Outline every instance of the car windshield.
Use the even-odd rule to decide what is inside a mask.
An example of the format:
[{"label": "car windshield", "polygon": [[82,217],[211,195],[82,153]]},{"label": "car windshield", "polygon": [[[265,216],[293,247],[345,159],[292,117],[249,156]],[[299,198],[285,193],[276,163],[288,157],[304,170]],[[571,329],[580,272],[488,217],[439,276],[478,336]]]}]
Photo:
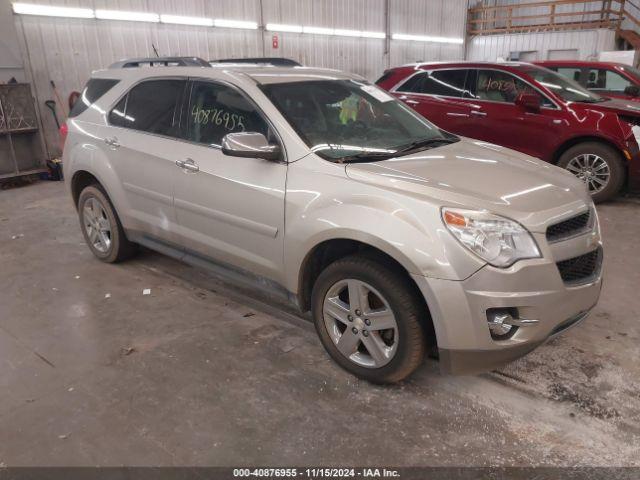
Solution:
[{"label": "car windshield", "polygon": [[303,140],[315,153],[328,160],[347,162],[354,161],[374,161],[410,153],[422,149],[435,147],[459,140],[454,136],[442,131],[382,90],[364,81],[342,80],[316,80],[310,81],[270,84],[260,87]]},{"label": "car windshield", "polygon": [[591,103],[598,103],[606,100],[606,99],[584,88],[576,82],[550,70],[531,65],[517,67],[517,70],[530,76],[537,82],[547,88],[566,101],[572,102]]}]

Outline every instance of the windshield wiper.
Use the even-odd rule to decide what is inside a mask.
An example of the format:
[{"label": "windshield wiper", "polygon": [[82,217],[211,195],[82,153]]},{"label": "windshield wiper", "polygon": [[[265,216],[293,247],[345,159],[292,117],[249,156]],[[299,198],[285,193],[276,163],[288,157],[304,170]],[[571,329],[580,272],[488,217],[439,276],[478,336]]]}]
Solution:
[{"label": "windshield wiper", "polygon": [[448,138],[445,137],[441,138],[433,138],[420,140],[412,142],[408,144],[399,146],[397,147],[396,156],[399,154],[405,154],[420,148],[433,147],[455,143],[460,140],[457,138]]},{"label": "windshield wiper", "polygon": [[394,157],[396,154],[396,152],[365,152],[360,153],[343,157],[337,159],[338,162],[343,163],[352,163],[374,161],[385,160]]},{"label": "windshield wiper", "polygon": [[611,100],[610,98],[602,97],[598,99],[592,99],[576,100],[577,103],[585,103],[589,104],[606,102],[607,101]]},{"label": "windshield wiper", "polygon": [[352,155],[347,156],[337,159],[340,163],[351,163],[383,160],[406,154],[421,148],[432,147],[454,143],[460,140],[456,137],[452,138],[442,137],[444,138],[433,138],[420,140],[396,147],[393,147],[394,152],[383,152],[367,151]]}]

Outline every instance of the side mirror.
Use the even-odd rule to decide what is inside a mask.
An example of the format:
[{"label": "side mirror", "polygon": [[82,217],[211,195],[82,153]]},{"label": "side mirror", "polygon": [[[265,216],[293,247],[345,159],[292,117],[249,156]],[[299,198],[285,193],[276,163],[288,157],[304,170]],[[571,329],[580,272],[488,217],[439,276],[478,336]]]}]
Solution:
[{"label": "side mirror", "polygon": [[535,112],[539,112],[541,107],[541,99],[539,95],[531,93],[520,93],[516,99],[515,104],[523,108],[528,111]]},{"label": "side mirror", "polygon": [[281,157],[281,150],[279,146],[269,144],[266,137],[263,134],[254,132],[239,132],[227,134],[222,140],[222,150],[223,154],[236,157],[255,158],[259,158],[269,160],[279,160]]},{"label": "side mirror", "polygon": [[624,94],[633,97],[639,97],[640,95],[640,87],[636,85],[628,85],[624,90]]}]

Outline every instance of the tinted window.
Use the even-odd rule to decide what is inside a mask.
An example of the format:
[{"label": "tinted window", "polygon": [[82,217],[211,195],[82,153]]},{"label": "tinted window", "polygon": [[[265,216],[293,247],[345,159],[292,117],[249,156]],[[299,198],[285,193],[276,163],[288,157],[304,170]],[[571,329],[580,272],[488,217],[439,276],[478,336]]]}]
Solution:
[{"label": "tinted window", "polygon": [[465,82],[467,74],[467,70],[439,70],[431,72],[418,73],[407,80],[398,90],[403,92],[420,93],[432,95],[437,95],[453,97],[462,97],[465,92]]},{"label": "tinted window", "polygon": [[119,82],[119,80],[107,79],[99,79],[90,79],[87,83],[80,96],[69,113],[69,117],[75,117],[83,112],[92,104],[104,95],[108,91]]},{"label": "tinted window", "polygon": [[520,79],[506,72],[497,70],[478,70],[476,84],[475,98],[483,100],[488,100],[497,102],[514,103],[519,94],[523,93],[539,95],[542,106],[551,106],[553,105],[549,100],[528,84]]},{"label": "tinted window", "polygon": [[424,81],[428,74],[427,72],[421,72],[413,75],[396,90],[403,92],[418,93],[422,93],[422,86]]},{"label": "tinted window", "polygon": [[440,95],[454,97],[463,97],[465,90],[465,82],[467,71],[465,70],[438,70],[429,73],[422,86],[423,93],[434,95]]},{"label": "tinted window", "polygon": [[587,79],[587,88],[595,90],[599,90],[615,92],[624,92],[625,88],[632,84],[631,82],[616,72],[606,69],[589,69]]},{"label": "tinted window", "polygon": [[161,135],[176,136],[179,126],[178,106],[186,82],[181,80],[153,80],[139,84],[128,92],[126,99],[121,100],[111,112],[109,118],[111,123],[115,125]]},{"label": "tinted window", "polygon": [[240,93],[236,90],[224,85],[208,82],[194,82],[191,92],[188,119],[188,140],[209,145],[220,146],[222,139],[226,134],[234,132],[257,132],[269,137],[269,127],[261,115],[249,101]]}]

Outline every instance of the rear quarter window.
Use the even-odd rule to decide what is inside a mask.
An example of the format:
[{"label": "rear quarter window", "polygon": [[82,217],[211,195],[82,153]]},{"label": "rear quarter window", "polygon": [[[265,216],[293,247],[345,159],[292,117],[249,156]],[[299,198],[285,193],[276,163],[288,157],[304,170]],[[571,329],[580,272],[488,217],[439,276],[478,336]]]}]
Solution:
[{"label": "rear quarter window", "polygon": [[69,113],[69,117],[75,117],[81,114],[95,102],[105,94],[119,82],[119,80],[93,78],[88,81],[80,96]]}]

